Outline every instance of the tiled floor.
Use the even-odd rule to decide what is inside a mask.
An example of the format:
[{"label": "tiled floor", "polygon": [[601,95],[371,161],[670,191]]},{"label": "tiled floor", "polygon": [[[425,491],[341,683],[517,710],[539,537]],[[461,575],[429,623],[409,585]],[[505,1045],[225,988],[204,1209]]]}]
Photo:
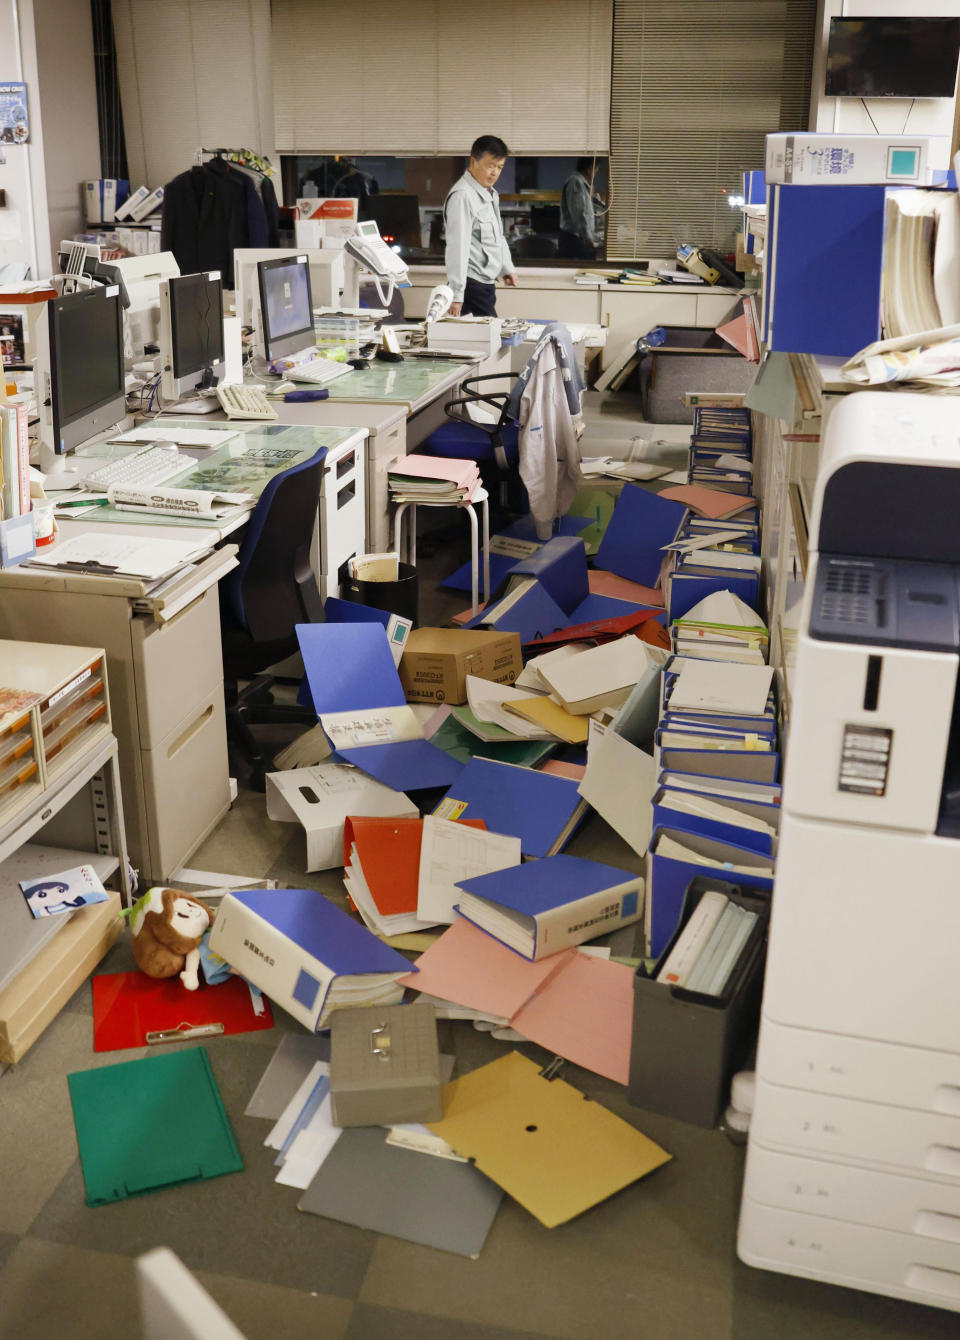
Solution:
[{"label": "tiled floor", "polygon": [[[0,1340],[128,1340],[139,1333],[132,1259],[155,1245],[171,1246],[251,1340],[528,1340],[534,1337],[603,1340],[914,1340],[960,1334],[957,1315],[746,1268],[736,1260],[734,1245],[743,1156],[720,1131],[704,1131],[630,1107],[620,1087],[568,1065],[563,1076],[659,1142],[675,1156],[670,1164],[569,1224],[549,1231],[506,1198],[480,1258],[473,1261],[297,1212],[298,1192],[274,1184],[272,1159],[262,1142],[269,1124],[242,1114],[282,1032],[300,1027],[278,1009],[275,1030],[210,1040],[207,1050],[245,1163],[241,1173],[154,1193],[95,1210],[86,1206],[65,1076],[68,1072],[140,1057],[143,1051],[95,1055],[92,1049],[91,988],[87,982],[19,1065],[0,1076]],[[296,828],[267,821],[262,797],[245,792],[191,865],[314,886],[341,898],[339,871],[305,877],[303,836]],[[442,1049],[455,1051],[461,1073],[503,1054],[504,1046],[464,1023],[442,1025]],[[570,849],[637,869],[637,858],[595,817],[580,831]],[[132,957],[125,939],[107,956],[99,971],[131,969]],[[446,596],[447,609],[430,598],[431,618],[459,607]],[[535,1046],[522,1048],[536,1060],[545,1057]]]}]

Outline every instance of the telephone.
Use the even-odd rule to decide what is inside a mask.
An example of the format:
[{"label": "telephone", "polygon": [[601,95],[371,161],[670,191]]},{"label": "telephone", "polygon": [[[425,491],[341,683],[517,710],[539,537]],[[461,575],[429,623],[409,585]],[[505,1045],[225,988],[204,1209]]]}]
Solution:
[{"label": "telephone", "polygon": [[401,258],[382,239],[376,222],[372,220],[358,223],[354,234],[345,240],[345,250],[376,277],[398,281],[406,277],[408,268]]}]

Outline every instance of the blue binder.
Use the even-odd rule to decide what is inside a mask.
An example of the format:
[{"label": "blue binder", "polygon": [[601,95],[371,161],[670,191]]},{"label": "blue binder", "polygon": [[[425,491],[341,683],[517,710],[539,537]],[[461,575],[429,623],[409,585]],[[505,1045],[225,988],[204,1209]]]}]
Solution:
[{"label": "blue binder", "polygon": [[479,818],[485,821],[490,831],[520,837],[523,857],[539,857],[553,854],[563,844],[586,810],[586,803],[580,798],[577,781],[525,768],[475,757],[463,769],[458,779],[451,787],[444,802],[461,801],[465,807],[456,817],[466,819]]},{"label": "blue binder", "polygon": [[[724,843],[742,846],[767,856],[773,855],[776,845],[775,836],[758,830],[741,826],[737,821],[738,814],[748,815],[776,826],[779,816],[779,805],[758,805],[721,799],[708,794],[662,788],[654,795],[652,829],[667,828],[692,833]],[[671,799],[682,796],[698,796],[724,806],[731,813],[728,820],[713,819],[669,808]]]},{"label": "blue binder", "polygon": [[772,185],[769,198],[767,256],[763,321],[765,342],[772,351],[815,354],[847,358],[879,338],[882,264],[886,189],[882,186],[852,185],[842,186]]},{"label": "blue binder", "polygon": [[657,586],[663,559],[663,546],[673,541],[687,513],[684,504],[665,498],[636,484],[627,483],[618,498],[610,521],[596,554],[594,566],[648,586]]},{"label": "blue binder", "polygon": [[[692,880],[713,870],[719,878],[729,879],[741,886],[767,892],[772,891],[773,881],[769,876],[749,873],[724,873],[725,866],[770,866],[770,859],[745,846],[722,842],[673,827],[654,830],[648,857],[648,879],[646,913],[646,927],[649,957],[659,958],[679,925],[686,890]],[[700,855],[710,857],[713,864],[709,865],[657,855],[655,848],[661,833],[670,836]]]}]

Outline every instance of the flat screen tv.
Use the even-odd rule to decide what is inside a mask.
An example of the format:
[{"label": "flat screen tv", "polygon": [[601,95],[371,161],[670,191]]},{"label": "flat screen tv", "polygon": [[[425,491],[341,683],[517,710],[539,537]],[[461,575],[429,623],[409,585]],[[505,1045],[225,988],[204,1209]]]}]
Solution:
[{"label": "flat screen tv", "polygon": [[960,49],[960,17],[862,17],[831,19],[828,47],[825,92],[829,96],[921,98],[953,97]]}]

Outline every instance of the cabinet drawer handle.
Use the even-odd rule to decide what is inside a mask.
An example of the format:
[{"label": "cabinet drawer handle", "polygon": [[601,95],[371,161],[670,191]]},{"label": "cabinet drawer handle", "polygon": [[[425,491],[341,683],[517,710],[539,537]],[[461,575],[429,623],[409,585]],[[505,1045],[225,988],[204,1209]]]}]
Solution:
[{"label": "cabinet drawer handle", "polygon": [[917,1213],[914,1221],[913,1230],[914,1234],[956,1243],[960,1243],[960,1216],[934,1211],[922,1210]]},{"label": "cabinet drawer handle", "polygon": [[929,1147],[924,1165],[927,1170],[954,1176],[960,1176],[960,1148],[937,1144]]},{"label": "cabinet drawer handle", "polygon": [[908,1288],[915,1289],[953,1299],[960,1299],[960,1273],[921,1265],[911,1265],[906,1272],[905,1283]]},{"label": "cabinet drawer handle", "polygon": [[173,757],[179,750],[187,744],[190,739],[198,733],[212,716],[214,711],[212,703],[174,740],[168,749],[168,759]]}]

